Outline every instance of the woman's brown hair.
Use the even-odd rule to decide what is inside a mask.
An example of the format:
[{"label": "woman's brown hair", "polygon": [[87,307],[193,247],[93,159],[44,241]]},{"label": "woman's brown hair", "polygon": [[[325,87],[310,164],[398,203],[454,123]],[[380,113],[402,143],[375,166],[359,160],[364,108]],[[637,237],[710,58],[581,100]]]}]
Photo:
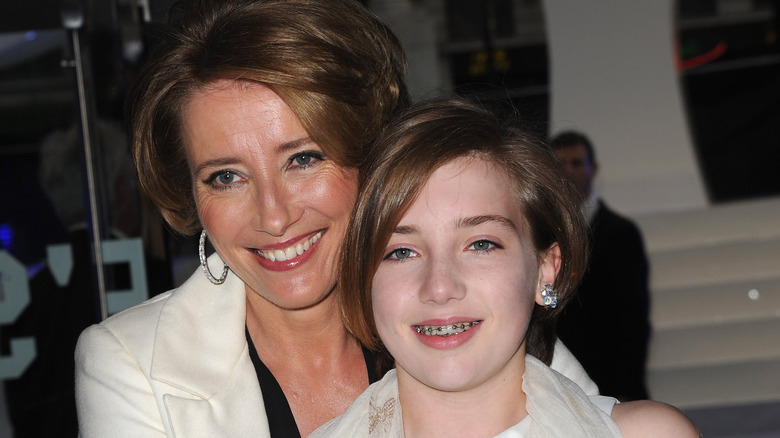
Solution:
[{"label": "woman's brown hair", "polygon": [[406,62],[400,43],[390,29],[360,3],[353,0],[192,0],[177,2],[171,7],[166,25],[160,28],[153,52],[134,85],[128,104],[131,144],[141,187],[173,229],[183,234],[194,234],[200,226],[194,202],[189,171],[182,144],[182,111],[193,94],[217,80],[253,81],[269,86],[290,106],[312,139],[322,147],[327,156],[343,167],[358,168],[367,147],[392,115],[409,104],[409,97],[404,81]]},{"label": "woman's brown hair", "polygon": [[342,253],[339,284],[341,288],[343,319],[348,330],[367,347],[379,352],[382,347],[376,331],[371,300],[372,281],[390,237],[401,218],[416,198],[434,171],[454,159],[464,157],[483,160],[491,164],[507,178],[524,216],[535,251],[539,256],[556,242],[560,246],[562,264],[553,286],[561,298],[557,307],[552,309],[535,306],[527,336],[527,351],[547,364],[551,362],[555,336],[555,318],[570,296],[581,276],[586,264],[587,246],[586,226],[579,208],[579,198],[576,190],[545,143],[528,131],[501,122],[487,110],[460,99],[430,101],[415,106],[389,125],[379,138],[361,171],[359,195]]}]

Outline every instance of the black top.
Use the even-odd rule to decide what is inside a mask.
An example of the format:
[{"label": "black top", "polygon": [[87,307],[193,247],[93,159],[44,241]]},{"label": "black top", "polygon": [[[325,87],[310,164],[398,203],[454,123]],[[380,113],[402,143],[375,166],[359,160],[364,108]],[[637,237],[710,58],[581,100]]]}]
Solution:
[{"label": "black top", "polygon": [[[261,389],[269,425],[270,436],[276,438],[300,438],[301,436],[288,402],[280,386],[275,378],[259,357],[250,336],[248,329],[246,329],[246,337],[249,349],[249,353],[256,372]],[[370,384],[379,380],[376,370],[374,357],[371,352],[362,347]]]}]

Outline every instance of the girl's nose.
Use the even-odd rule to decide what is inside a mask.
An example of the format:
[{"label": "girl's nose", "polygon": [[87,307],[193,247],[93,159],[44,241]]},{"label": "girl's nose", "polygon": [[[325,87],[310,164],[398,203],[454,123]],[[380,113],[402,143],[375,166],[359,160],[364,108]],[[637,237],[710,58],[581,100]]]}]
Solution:
[{"label": "girl's nose", "polygon": [[429,266],[425,273],[426,277],[421,287],[420,294],[420,298],[422,302],[429,302],[439,304],[444,304],[450,300],[459,300],[464,298],[466,294],[466,286],[461,277],[454,261],[447,257],[439,257],[429,260]]}]

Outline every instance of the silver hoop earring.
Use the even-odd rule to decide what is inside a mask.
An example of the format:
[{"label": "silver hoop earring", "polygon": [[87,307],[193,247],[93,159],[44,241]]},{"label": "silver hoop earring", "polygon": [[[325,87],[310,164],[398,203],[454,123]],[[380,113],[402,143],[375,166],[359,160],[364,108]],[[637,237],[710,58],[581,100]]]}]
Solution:
[{"label": "silver hoop earring", "polygon": [[218,278],[214,277],[209,269],[205,253],[205,249],[206,233],[204,228],[201,234],[199,242],[199,256],[200,264],[206,276],[212,284],[218,285],[222,284],[226,279],[228,272],[229,268],[225,263],[222,275]]},{"label": "silver hoop earring", "polygon": [[545,284],[541,290],[541,294],[545,307],[549,309],[557,306],[560,297],[554,290],[551,284]]}]

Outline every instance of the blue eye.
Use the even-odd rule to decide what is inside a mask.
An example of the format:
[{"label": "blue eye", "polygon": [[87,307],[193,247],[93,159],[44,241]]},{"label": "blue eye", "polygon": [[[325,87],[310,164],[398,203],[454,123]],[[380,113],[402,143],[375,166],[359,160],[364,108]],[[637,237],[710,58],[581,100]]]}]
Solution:
[{"label": "blue eye", "polygon": [[325,160],[325,156],[321,153],[316,151],[305,151],[293,155],[290,159],[290,165],[305,168],[314,165],[316,161],[321,161]]},{"label": "blue eye", "polygon": [[412,250],[408,248],[399,248],[389,252],[384,258],[384,260],[403,260],[417,256],[417,253]]},{"label": "blue eye", "polygon": [[227,189],[240,182],[243,177],[234,171],[230,170],[219,170],[209,175],[203,182],[217,189]]},{"label": "blue eye", "polygon": [[302,154],[295,157],[294,160],[295,164],[302,165],[306,165],[310,164],[313,159],[314,158],[310,155],[306,154]]},{"label": "blue eye", "polygon": [[503,248],[494,242],[487,240],[478,240],[469,245],[468,248],[477,251],[483,252],[492,250],[496,248]]},{"label": "blue eye", "polygon": [[234,182],[235,176],[235,174],[231,171],[225,171],[223,172],[222,172],[216,176],[216,181],[220,184],[224,185],[228,185]]}]

